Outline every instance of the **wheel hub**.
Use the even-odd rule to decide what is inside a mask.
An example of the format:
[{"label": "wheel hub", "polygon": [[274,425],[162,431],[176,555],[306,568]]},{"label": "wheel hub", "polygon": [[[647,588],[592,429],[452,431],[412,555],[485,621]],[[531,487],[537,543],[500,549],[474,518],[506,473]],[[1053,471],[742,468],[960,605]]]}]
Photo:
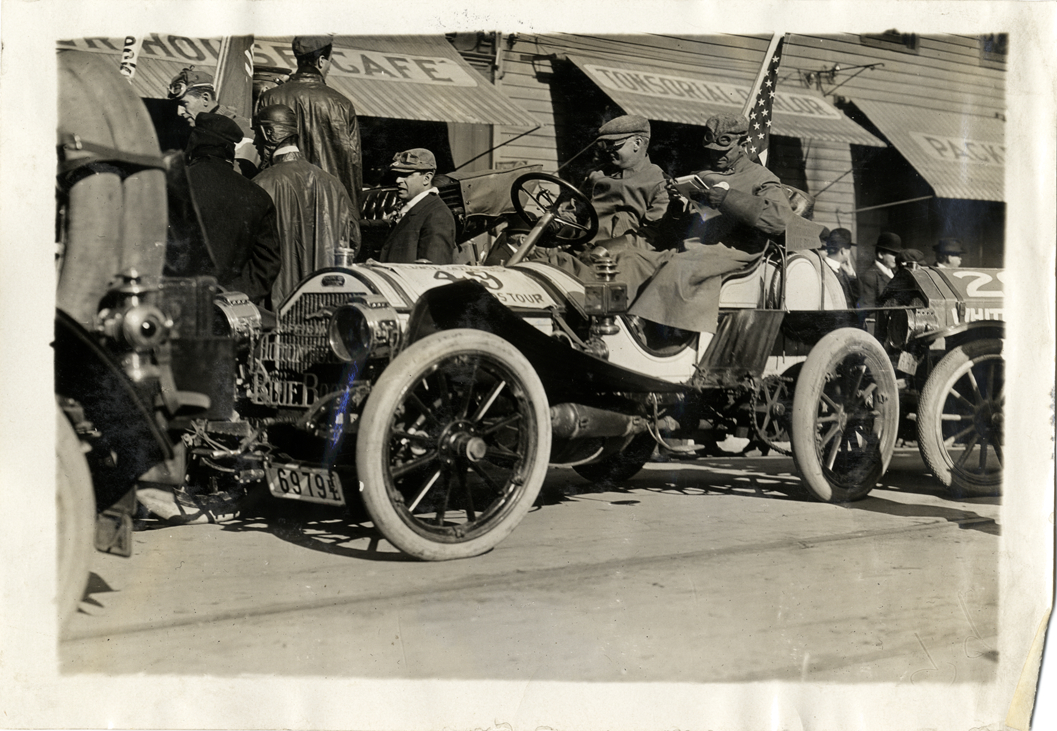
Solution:
[{"label": "wheel hub", "polygon": [[450,462],[456,459],[466,459],[472,462],[478,462],[485,458],[488,452],[487,444],[470,422],[461,420],[452,423],[445,430],[440,439],[441,451],[444,459]]}]

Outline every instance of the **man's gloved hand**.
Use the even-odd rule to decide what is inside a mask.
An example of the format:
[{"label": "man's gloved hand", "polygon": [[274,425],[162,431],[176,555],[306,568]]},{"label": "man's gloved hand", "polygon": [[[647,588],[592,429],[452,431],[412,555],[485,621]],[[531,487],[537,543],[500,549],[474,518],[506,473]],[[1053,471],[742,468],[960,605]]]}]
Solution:
[{"label": "man's gloved hand", "polygon": [[729,190],[729,185],[725,180],[712,183],[708,183],[710,188],[707,194],[708,204],[711,208],[718,210]]}]

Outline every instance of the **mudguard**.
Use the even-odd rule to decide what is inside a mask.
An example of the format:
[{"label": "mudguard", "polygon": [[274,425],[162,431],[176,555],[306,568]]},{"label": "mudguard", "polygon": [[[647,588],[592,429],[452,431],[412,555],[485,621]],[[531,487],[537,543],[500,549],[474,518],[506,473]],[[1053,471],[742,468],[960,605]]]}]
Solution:
[{"label": "mudguard", "polygon": [[883,301],[898,306],[927,310],[929,317],[935,318],[935,324],[913,338],[915,342],[926,343],[942,338],[961,337],[966,340],[978,337],[1002,337],[1004,333],[1004,269],[982,269],[925,267],[898,271],[883,293]]},{"label": "mudguard", "polygon": [[68,314],[59,310],[56,317],[55,339],[53,345],[55,352],[55,391],[58,396],[75,399],[83,408],[85,417],[100,435],[92,441],[93,449],[88,458],[96,494],[97,509],[101,512],[122,498],[134,485],[138,477],[154,465],[173,456],[171,443],[155,420],[153,409],[137,391],[133,383],[109,354]]},{"label": "mudguard", "polygon": [[552,401],[561,401],[568,394],[634,392],[679,392],[687,390],[687,386],[667,382],[626,369],[593,355],[574,349],[563,342],[549,336],[513,313],[479,282],[472,280],[463,280],[425,292],[412,311],[407,333],[408,345],[436,331],[458,328],[471,328],[496,334],[518,348],[535,368]]}]

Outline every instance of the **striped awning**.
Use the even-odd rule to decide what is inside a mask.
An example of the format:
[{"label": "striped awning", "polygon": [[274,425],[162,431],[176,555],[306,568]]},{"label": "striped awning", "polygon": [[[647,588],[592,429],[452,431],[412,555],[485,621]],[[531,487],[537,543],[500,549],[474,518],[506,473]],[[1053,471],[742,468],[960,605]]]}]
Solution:
[{"label": "striped awning", "polygon": [[855,104],[932,187],[937,197],[1004,202],[1005,165],[1004,122],[997,118],[932,110],[874,101],[854,99]]},{"label": "striped awning", "polygon": [[[506,97],[466,62],[443,36],[336,36],[327,84],[351,98],[360,116],[489,125],[533,127],[538,124],[531,115]],[[216,68],[222,39],[150,34],[143,39],[133,86],[144,97],[165,98],[170,80],[189,64],[214,73]],[[259,37],[255,39],[253,65],[294,69],[296,65],[291,49],[292,37]],[[71,48],[109,55],[119,65],[124,38],[82,38],[58,43],[59,48]]]},{"label": "striped awning", "polygon": [[[713,114],[741,111],[749,94],[754,79],[751,73],[674,64],[665,66],[581,55],[567,56],[617,104],[628,113],[638,114],[652,120],[701,125]],[[779,87],[774,101],[772,133],[791,137],[883,147],[884,143],[851,120],[816,92],[798,86],[786,89]]]}]

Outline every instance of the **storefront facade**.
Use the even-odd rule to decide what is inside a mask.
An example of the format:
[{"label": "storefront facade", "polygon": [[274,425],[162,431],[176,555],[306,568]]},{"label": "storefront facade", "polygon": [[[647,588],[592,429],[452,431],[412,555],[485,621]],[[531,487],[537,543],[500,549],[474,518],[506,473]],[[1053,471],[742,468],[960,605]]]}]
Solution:
[{"label": "storefront facade", "polygon": [[[700,126],[713,113],[741,111],[771,36],[696,36],[463,33],[445,36],[337,36],[328,83],[350,97],[358,110],[363,138],[365,184],[377,184],[394,151],[423,146],[435,151],[442,172],[537,164],[576,183],[593,165],[589,146],[600,124],[625,112],[645,115],[652,123],[651,157],[672,176],[702,168]],[[872,245],[881,231],[893,231],[931,258],[933,245],[940,237],[960,237],[967,250],[966,265],[1001,266],[1004,254],[1004,192],[1005,36],[919,36],[891,31],[881,35],[787,36],[779,72],[768,166],[784,181],[815,196],[814,219],[827,226],[852,229],[863,265],[873,257]],[[153,34],[144,38],[133,85],[156,114],[176,114],[165,98],[169,80],[190,63],[214,70],[222,51],[222,39]],[[255,38],[252,66],[294,69],[289,37]],[[124,39],[87,38],[58,44],[120,57]]]},{"label": "storefront facade", "polygon": [[[779,75],[769,167],[786,183],[806,190],[817,198],[813,219],[830,227],[846,227],[855,233],[862,264],[873,258],[872,244],[881,231],[893,231],[929,257],[938,238],[957,236],[967,248],[966,264],[1000,267],[1004,254],[1004,123],[1005,105],[1004,36],[924,36],[891,32],[881,35],[787,36]],[[513,140],[494,152],[497,166],[539,163],[551,170],[568,163],[602,122],[621,113],[641,113],[653,122],[652,152],[656,162],[673,174],[684,174],[699,165],[700,125],[715,111],[739,111],[767,48],[769,36],[720,36],[696,37],[552,35],[505,36],[496,85],[508,97],[543,123],[542,128],[522,137],[527,128],[502,129],[500,141]],[[583,168],[575,161],[567,166],[572,180]]]}]

